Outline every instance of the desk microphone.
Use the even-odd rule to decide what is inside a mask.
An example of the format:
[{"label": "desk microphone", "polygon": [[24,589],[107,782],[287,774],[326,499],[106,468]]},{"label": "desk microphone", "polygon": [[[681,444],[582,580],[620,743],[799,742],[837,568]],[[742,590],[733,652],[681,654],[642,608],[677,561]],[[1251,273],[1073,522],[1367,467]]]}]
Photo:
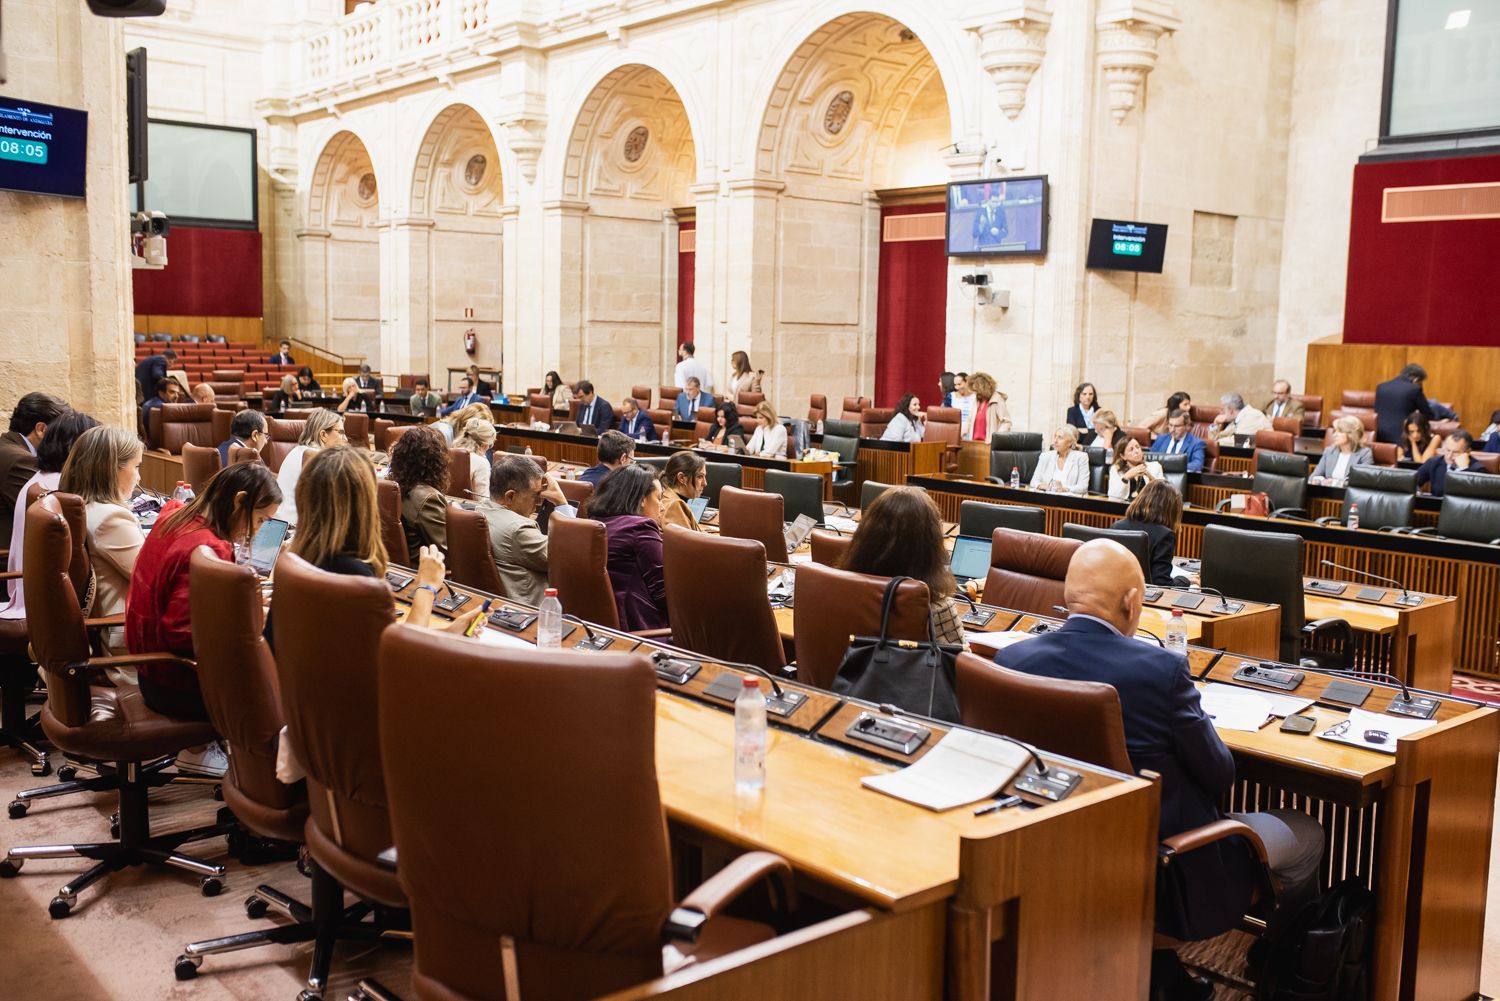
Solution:
[{"label": "desk microphone", "polygon": [[978,730],[974,728],[958,726],[952,722],[905,710],[890,703],[880,703],[876,706],[881,712],[893,717],[908,717],[916,719],[948,729],[961,728],[987,736],[996,737],[1011,743],[1025,750],[1031,757],[1037,774],[1044,776],[1048,774],[1048,767],[1034,746],[1018,739],[1002,734]]},{"label": "desk microphone", "polygon": [[756,665],[694,654],[688,651],[660,644],[659,649],[651,655],[654,662],[659,655],[675,656],[719,665],[753,673],[769,681],[775,699],[784,699],[784,692],[775,676],[770,672]]},{"label": "desk microphone", "polygon": [[1147,629],[1138,625],[1136,629],[1136,635],[1143,634],[1150,638],[1160,647],[1164,648],[1165,645],[1163,639]]},{"label": "desk microphone", "polygon": [[1404,584],[1396,580],[1366,571],[1336,563],[1323,558],[1319,563],[1324,566],[1355,574],[1384,583],[1389,584],[1402,591],[1401,604],[1420,604],[1421,598],[1414,599]]},{"label": "desk microphone", "polygon": [[1399,715],[1406,715],[1429,719],[1434,715],[1439,704],[1439,697],[1425,696],[1420,700],[1414,700],[1410,690],[1406,683],[1396,676],[1386,672],[1368,671],[1350,669],[1314,668],[1322,673],[1346,676],[1357,680],[1376,679],[1387,681],[1399,687],[1401,693],[1399,700],[1393,699],[1392,706],[1398,701],[1406,706],[1405,710],[1393,710]]},{"label": "desk microphone", "polygon": [[1211,593],[1219,598],[1219,605],[1213,610],[1217,613],[1228,613],[1233,610],[1229,604],[1228,600],[1224,594],[1217,589],[1199,584],[1194,586],[1190,589]]}]

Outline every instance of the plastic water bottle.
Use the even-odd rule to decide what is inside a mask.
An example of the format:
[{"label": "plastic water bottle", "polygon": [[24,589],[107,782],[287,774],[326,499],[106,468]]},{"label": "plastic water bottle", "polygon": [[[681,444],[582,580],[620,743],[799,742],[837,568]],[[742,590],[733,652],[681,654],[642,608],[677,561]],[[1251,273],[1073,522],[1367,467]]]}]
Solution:
[{"label": "plastic water bottle", "polygon": [[1350,509],[1347,520],[1347,528],[1351,530],[1358,530],[1360,521],[1357,502],[1350,505]]},{"label": "plastic water bottle", "polygon": [[561,647],[562,619],[562,610],[556,588],[547,588],[539,606],[536,638],[538,647],[555,649]]},{"label": "plastic water bottle", "polygon": [[1168,651],[1186,656],[1188,644],[1188,640],[1182,609],[1174,609],[1166,632],[1165,647]]},{"label": "plastic water bottle", "polygon": [[820,435],[824,434],[824,421],[821,419],[817,421],[816,428],[816,433]]},{"label": "plastic water bottle", "polygon": [[734,779],[736,793],[757,793],[765,787],[765,755],[767,739],[767,721],[765,699],[760,687],[760,678],[746,675],[743,679],[743,686],[735,701]]},{"label": "plastic water bottle", "polygon": [[172,497],[172,499],[180,503],[185,504],[191,502],[196,495],[187,481],[178,480],[176,484]]},{"label": "plastic water bottle", "polygon": [[1020,486],[1020,475],[1018,466],[1013,466],[1010,475],[1010,482],[1009,484],[1012,489],[1018,489]]}]

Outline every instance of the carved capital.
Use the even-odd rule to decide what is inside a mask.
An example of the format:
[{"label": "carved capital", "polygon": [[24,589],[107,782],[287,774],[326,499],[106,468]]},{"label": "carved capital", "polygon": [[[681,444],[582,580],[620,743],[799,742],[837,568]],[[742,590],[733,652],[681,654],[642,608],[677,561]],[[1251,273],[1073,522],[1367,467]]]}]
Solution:
[{"label": "carved capital", "polygon": [[503,119],[500,123],[506,144],[515,157],[522,176],[528,184],[534,183],[544,144],[546,123],[543,116],[518,116]]},{"label": "carved capital", "polygon": [[1139,93],[1157,60],[1157,42],[1163,34],[1174,32],[1181,24],[1171,3],[1166,0],[1108,0],[1102,6],[1096,22],[1098,60],[1104,75],[1108,105],[1117,125],[1136,106]]},{"label": "carved capital", "polygon": [[999,106],[1009,119],[1016,119],[1024,106],[1029,82],[1041,64],[1045,53],[1045,41],[1052,17],[1040,0],[1018,0],[974,28],[980,42],[980,62],[996,88]]}]

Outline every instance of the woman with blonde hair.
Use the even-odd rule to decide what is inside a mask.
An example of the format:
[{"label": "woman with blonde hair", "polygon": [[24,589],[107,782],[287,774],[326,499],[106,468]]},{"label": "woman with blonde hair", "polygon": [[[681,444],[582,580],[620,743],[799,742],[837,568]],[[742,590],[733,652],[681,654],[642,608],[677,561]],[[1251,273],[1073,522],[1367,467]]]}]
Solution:
[{"label": "woman with blonde hair", "polygon": [[1008,410],[1006,393],[999,392],[994,377],[984,372],[977,372],[968,377],[967,383],[975,398],[975,402],[963,421],[961,435],[962,439],[988,442],[993,434],[1007,432],[1012,429],[1012,423]]},{"label": "woman with blonde hair", "polygon": [[[58,490],[80,496],[85,506],[87,545],[97,582],[91,614],[95,617],[119,616],[125,612],[130,582],[145,536],[128,502],[139,482],[143,448],[137,436],[121,428],[97,426],[78,437],[63,466]],[[107,655],[126,652],[124,630],[123,626],[110,628],[102,636]],[[111,670],[114,680],[136,683],[135,669]]]},{"label": "woman with blonde hair", "polygon": [[496,437],[495,426],[487,417],[472,418],[463,426],[462,431],[455,440],[452,447],[469,453],[470,471],[468,484],[458,483],[450,484],[450,489],[464,496],[481,499],[488,498],[491,467],[490,453],[493,448]]},{"label": "woman with blonde hair", "polygon": [[1087,491],[1089,480],[1089,465],[1087,455],[1078,445],[1078,431],[1073,425],[1063,424],[1056,429],[1053,440],[1053,449],[1042,453],[1029,485],[1033,489],[1038,489],[1082,495]]},{"label": "woman with blonde hair", "polygon": [[1324,452],[1309,478],[1311,484],[1341,486],[1348,480],[1350,470],[1355,466],[1373,464],[1372,449],[1363,445],[1364,425],[1358,417],[1346,415],[1334,420],[1329,436],[1330,445]]},{"label": "woman with blonde hair", "polygon": [[762,386],[763,370],[752,370],[746,351],[734,351],[731,357],[731,377],[729,381],[729,399],[736,402],[740,393],[750,392],[757,393],[763,392]]},{"label": "woman with blonde hair", "polygon": [[276,478],[284,500],[280,509],[282,519],[295,527],[298,523],[298,513],[295,501],[296,486],[304,465],[312,454],[324,448],[347,443],[343,415],[337,411],[320,408],[313,411],[305,421],[298,443],[283,460]]},{"label": "woman with blonde hair", "polygon": [[747,445],[747,452],[753,455],[782,458],[786,457],[788,437],[787,430],[768,401],[763,401],[755,407],[753,412],[758,424]]},{"label": "woman with blonde hair", "polygon": [[1094,416],[1095,437],[1090,447],[1104,448],[1111,462],[1123,446],[1123,435],[1120,429],[1118,419],[1112,410],[1098,410]]},{"label": "woman with blonde hair", "polygon": [[289,408],[294,401],[300,400],[301,390],[295,375],[287,374],[280,379],[280,387],[271,397],[267,409],[271,413],[282,413]]},{"label": "woman with blonde hair", "polygon": [[443,438],[445,446],[452,445],[459,433],[472,419],[481,418],[492,422],[494,414],[487,403],[477,402],[468,405],[456,412],[435,422],[432,426]]}]

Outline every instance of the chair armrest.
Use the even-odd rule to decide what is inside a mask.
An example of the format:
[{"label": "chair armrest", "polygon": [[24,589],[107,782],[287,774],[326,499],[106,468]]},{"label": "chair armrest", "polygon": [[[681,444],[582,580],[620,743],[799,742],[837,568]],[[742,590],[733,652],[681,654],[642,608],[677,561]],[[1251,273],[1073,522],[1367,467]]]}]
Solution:
[{"label": "chair armrest", "polygon": [[663,939],[696,942],[703,926],[749,888],[764,879],[771,881],[774,894],[781,893],[780,910],[791,910],[795,905],[795,892],[791,882],[792,868],[783,857],[767,852],[751,852],[740,856],[690,893],[670,915],[663,929]]},{"label": "chair armrest", "polygon": [[123,626],[125,623],[125,616],[123,612],[115,615],[85,619],[84,623],[86,628],[107,628],[117,626]]},{"label": "chair armrest", "polygon": [[1441,539],[1446,537],[1437,535],[1435,527],[1422,527],[1418,528],[1413,528],[1409,530],[1409,534]]},{"label": "chair armrest", "polygon": [[1315,524],[1322,526],[1333,525],[1343,525],[1342,519],[1337,516],[1326,516],[1315,519]]},{"label": "chair armrest", "polygon": [[1004,486],[1008,484],[999,477],[991,475],[984,477],[984,481]]},{"label": "chair armrest", "polygon": [[1214,512],[1223,512],[1229,505],[1232,498],[1225,498],[1217,503],[1214,508]]},{"label": "chair armrest", "polygon": [[1176,856],[1188,853],[1232,837],[1243,837],[1250,843],[1262,865],[1267,864],[1267,853],[1264,843],[1258,833],[1252,828],[1240,821],[1224,818],[1162,840],[1159,846],[1159,864],[1166,867]]},{"label": "chair armrest", "polygon": [[661,629],[649,629],[630,632],[629,635],[640,638],[663,639],[670,641],[673,631],[669,628],[663,628]]},{"label": "chair armrest", "polygon": [[0,580],[22,579],[23,571],[0,571]]},{"label": "chair armrest", "polygon": [[196,669],[196,664],[194,660],[165,652],[91,657],[87,659],[68,663],[65,667],[66,674],[73,676],[83,673],[99,673],[110,667],[146,664],[175,664]]},{"label": "chair armrest", "polygon": [[1271,510],[1271,518],[1291,518],[1295,520],[1306,521],[1312,521],[1311,517],[1305,509],[1299,508],[1283,508]]}]

